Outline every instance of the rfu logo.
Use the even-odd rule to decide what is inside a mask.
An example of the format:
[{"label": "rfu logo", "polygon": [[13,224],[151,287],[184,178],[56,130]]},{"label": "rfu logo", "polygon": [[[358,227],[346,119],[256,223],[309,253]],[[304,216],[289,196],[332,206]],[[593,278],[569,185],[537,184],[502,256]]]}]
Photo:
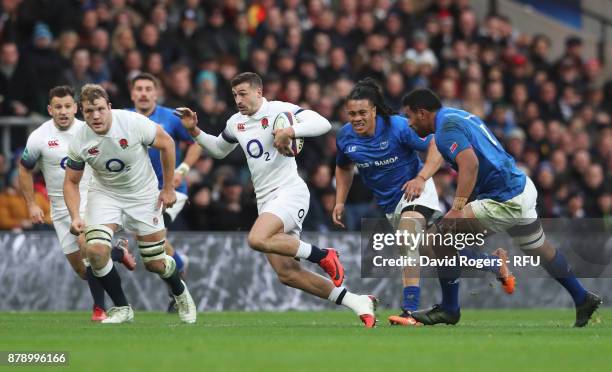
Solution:
[{"label": "rfu logo", "polygon": [[357,150],[357,146],[356,145],[352,145],[348,147],[346,152],[349,153],[355,152]]},{"label": "rfu logo", "polygon": [[98,146],[95,146],[87,150],[88,154],[94,156],[99,155],[99,151],[97,147]]},{"label": "rfu logo", "polygon": [[48,142],[48,146],[51,148],[58,147],[59,145],[59,140],[55,139],[53,140],[49,140]]},{"label": "rfu logo", "polygon": [[238,123],[237,126],[237,130],[242,132],[246,130],[246,123]]},{"label": "rfu logo", "polygon": [[387,140],[380,142],[380,149],[384,149],[388,148],[389,144],[388,140]]}]

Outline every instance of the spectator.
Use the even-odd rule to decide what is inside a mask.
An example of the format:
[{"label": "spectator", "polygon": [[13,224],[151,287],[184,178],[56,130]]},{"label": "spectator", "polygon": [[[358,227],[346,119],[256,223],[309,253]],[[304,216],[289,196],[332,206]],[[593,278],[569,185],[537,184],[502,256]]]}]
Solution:
[{"label": "spectator", "polygon": [[53,86],[57,85],[63,71],[63,65],[61,57],[52,46],[53,38],[52,34],[48,26],[44,23],[38,22],[34,28],[33,41],[33,47],[29,52],[29,56],[32,63],[32,69],[37,72],[37,78],[35,82],[36,88],[36,102],[40,104],[34,111],[46,114],[46,105],[43,103],[47,101],[48,92]]},{"label": "spectator", "polygon": [[71,68],[64,71],[63,78],[65,84],[72,86],[75,91],[79,93],[84,84],[93,83],[94,79],[89,70],[91,63],[90,53],[87,49],[79,48],[74,51],[73,55]]},{"label": "spectator", "polygon": [[192,91],[191,76],[191,70],[186,64],[176,64],[171,67],[165,83],[167,90],[165,105],[172,108],[181,107],[196,107],[197,103],[194,98]]},{"label": "spectator", "polygon": [[190,203],[186,205],[185,216],[188,223],[188,227],[192,230],[211,230],[213,227],[213,221],[214,217],[211,210],[211,191],[210,186],[205,183],[201,183],[192,187],[189,196]]},{"label": "spectator", "polygon": [[[18,178],[15,174],[12,178],[10,184],[5,186],[0,192],[0,230],[11,230],[15,231],[28,230],[32,229],[33,225],[30,219],[29,210],[25,201],[19,192]],[[50,210],[50,203],[46,196],[38,190],[35,190],[34,197],[35,203],[44,211],[44,224],[51,225]]]},{"label": "spectator", "polygon": [[3,98],[0,104],[0,115],[7,115],[24,116],[28,115],[33,108],[37,107],[35,82],[37,81],[32,70],[21,58],[16,44],[12,42],[6,42],[0,46],[0,94]]},{"label": "spectator", "polygon": [[245,201],[243,197],[243,187],[239,180],[234,178],[228,178],[223,181],[223,187],[221,191],[221,196],[220,200],[214,203],[211,207],[214,218],[212,225],[213,229],[219,231],[248,231],[254,223],[257,216],[257,211],[254,205]]}]

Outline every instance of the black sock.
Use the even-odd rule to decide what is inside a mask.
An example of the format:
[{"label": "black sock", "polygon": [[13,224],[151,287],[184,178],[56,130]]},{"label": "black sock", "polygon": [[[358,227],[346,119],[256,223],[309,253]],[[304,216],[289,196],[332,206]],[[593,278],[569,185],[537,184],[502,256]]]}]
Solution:
[{"label": "black sock", "polygon": [[106,275],[102,277],[98,277],[98,279],[102,284],[104,288],[109,295],[113,301],[114,305],[118,307],[123,306],[128,306],[128,303],[122,288],[121,283],[121,279],[116,269],[113,264],[112,270]]},{"label": "black sock", "polygon": [[316,245],[311,245],[311,252],[307,260],[314,263],[318,263],[327,256],[329,250],[325,249],[321,249],[315,246]]},{"label": "black sock", "polygon": [[123,260],[125,252],[123,251],[125,250],[115,247],[114,246],[111,250],[111,257],[112,261],[116,262],[120,262]]},{"label": "black sock", "polygon": [[91,294],[93,298],[94,304],[95,305],[105,309],[105,292],[104,288],[101,283],[94,275],[91,267],[86,267],[86,277]]},{"label": "black sock", "polygon": [[175,269],[171,276],[167,278],[162,278],[170,287],[173,295],[177,296],[181,294],[182,294],[185,289],[185,287],[183,283],[182,282],[179,271],[175,268]]}]

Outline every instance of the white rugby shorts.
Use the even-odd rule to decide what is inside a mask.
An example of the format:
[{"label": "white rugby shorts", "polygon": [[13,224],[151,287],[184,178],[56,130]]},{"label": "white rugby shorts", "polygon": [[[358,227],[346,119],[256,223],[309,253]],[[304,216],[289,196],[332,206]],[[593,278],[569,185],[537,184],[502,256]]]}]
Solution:
[{"label": "white rugby shorts", "polygon": [[302,224],[309,210],[310,194],[307,185],[302,182],[294,186],[286,187],[281,187],[271,193],[273,194],[267,197],[262,201],[257,200],[258,214],[269,213],[273,214],[282,220],[284,227],[284,232],[295,237],[299,238],[302,230]]}]

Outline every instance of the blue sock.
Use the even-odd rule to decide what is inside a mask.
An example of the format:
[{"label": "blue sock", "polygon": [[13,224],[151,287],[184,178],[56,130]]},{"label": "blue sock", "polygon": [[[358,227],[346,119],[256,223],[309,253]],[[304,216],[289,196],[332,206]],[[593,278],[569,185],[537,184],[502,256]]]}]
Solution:
[{"label": "blue sock", "polygon": [[442,293],[442,301],[440,305],[447,312],[454,314],[458,313],[460,309],[459,304],[459,278],[461,273],[461,269],[459,265],[455,266],[441,266],[437,267],[438,275]]},{"label": "blue sock", "polygon": [[580,305],[583,304],[586,298],[586,291],[577,279],[574,274],[562,253],[558,249],[555,256],[551,261],[543,263],[543,266],[549,274],[561,284],[571,295],[576,305]]},{"label": "blue sock", "polygon": [[403,288],[403,302],[402,309],[405,311],[415,311],[419,308],[420,292],[420,286],[408,286]]},{"label": "blue sock", "polygon": [[180,274],[183,271],[184,267],[184,261],[183,261],[181,256],[175,248],[173,255],[172,256],[175,261],[177,270]]},{"label": "blue sock", "polygon": [[[490,263],[477,270],[487,271],[491,272],[495,274],[499,274],[499,266],[495,263],[498,258],[497,256],[490,255],[483,253],[481,253],[469,248],[465,248],[459,251],[459,255],[467,257],[469,259],[478,259],[483,260],[488,259]],[[488,261],[482,261],[484,263]]]}]

